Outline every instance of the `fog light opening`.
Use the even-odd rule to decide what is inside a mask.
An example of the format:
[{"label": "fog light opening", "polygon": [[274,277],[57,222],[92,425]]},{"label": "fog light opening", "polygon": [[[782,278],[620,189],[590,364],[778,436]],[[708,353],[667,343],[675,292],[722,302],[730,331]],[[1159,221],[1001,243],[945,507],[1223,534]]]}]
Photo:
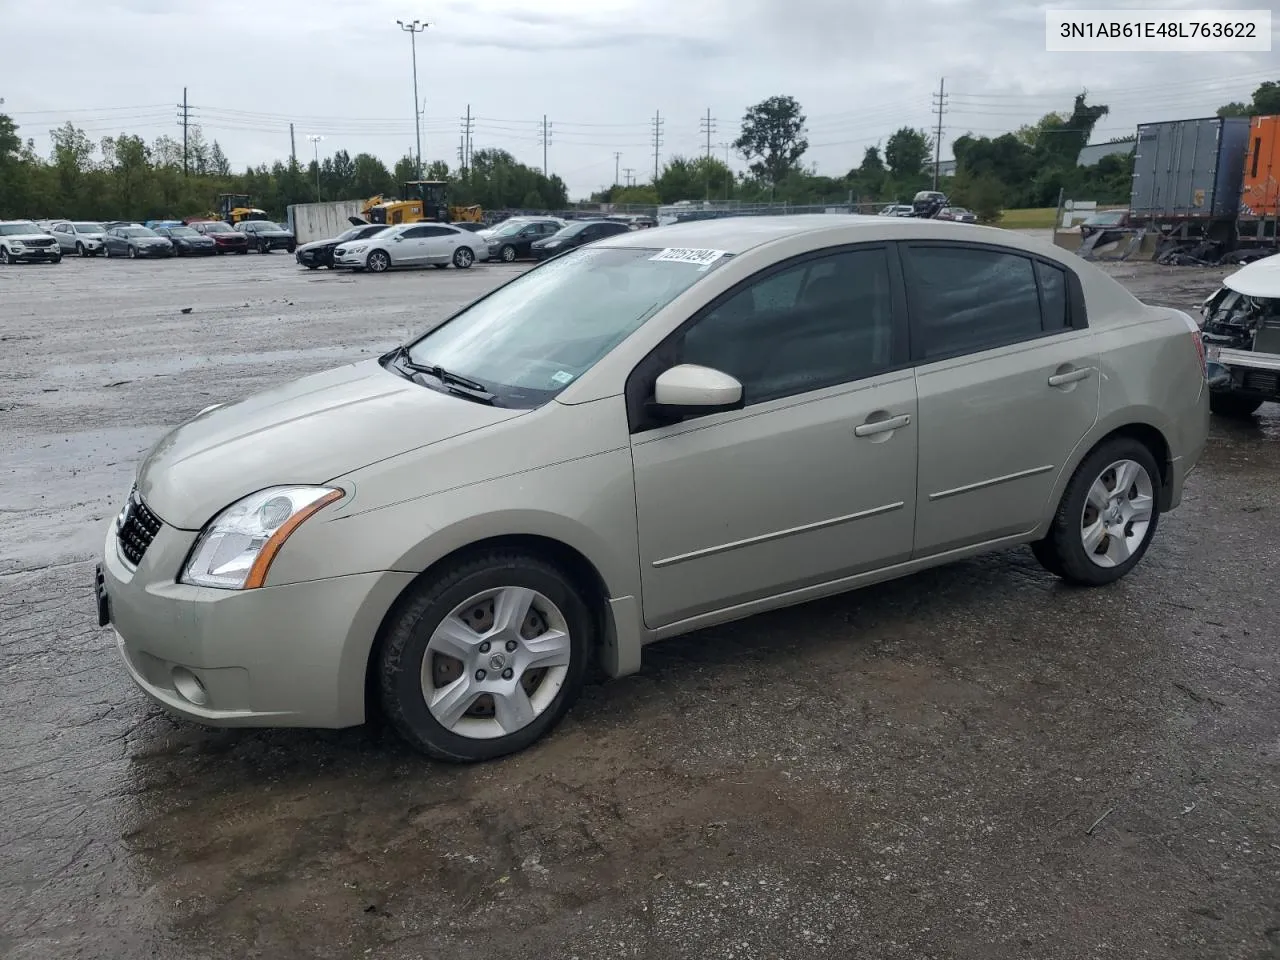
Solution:
[{"label": "fog light opening", "polygon": [[171,674],[176,692],[185,699],[195,705],[200,706],[205,706],[209,702],[208,692],[197,676],[188,669],[181,667],[174,667]]}]

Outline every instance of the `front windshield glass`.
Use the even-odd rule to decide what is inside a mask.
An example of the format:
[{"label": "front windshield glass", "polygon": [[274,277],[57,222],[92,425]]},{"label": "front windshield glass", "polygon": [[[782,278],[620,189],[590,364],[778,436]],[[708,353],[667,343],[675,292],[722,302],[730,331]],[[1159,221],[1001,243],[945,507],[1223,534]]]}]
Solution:
[{"label": "front windshield glass", "polygon": [[495,236],[510,236],[519,233],[527,224],[519,222],[505,224],[493,232]]},{"label": "front windshield glass", "polygon": [[501,287],[412,344],[409,359],[418,364],[437,367],[481,383],[503,406],[532,407],[545,403],[579,377],[666,304],[724,262],[725,256],[714,260],[709,267],[702,263],[653,259],[659,251],[651,249],[587,247],[554,259]]},{"label": "front windshield glass", "polygon": [[585,222],[578,223],[569,225],[561,229],[555,236],[561,238],[574,236],[584,230],[589,224]]},{"label": "front windshield glass", "polygon": [[100,233],[104,232],[104,228],[101,223],[89,222],[78,222],[73,225],[76,231],[82,233]]},{"label": "front windshield glass", "polygon": [[203,232],[208,233],[229,233],[234,232],[224,223],[216,222],[213,222],[202,225]]},{"label": "front windshield glass", "polygon": [[199,236],[198,232],[187,226],[172,226],[166,228],[167,234],[174,237],[186,237]]},{"label": "front windshield glass", "polygon": [[125,237],[154,237],[159,236],[153,231],[144,227],[132,227],[130,228],[125,228],[122,232]]},{"label": "front windshield glass", "polygon": [[39,234],[43,232],[34,224],[0,224],[0,235],[24,235]]}]

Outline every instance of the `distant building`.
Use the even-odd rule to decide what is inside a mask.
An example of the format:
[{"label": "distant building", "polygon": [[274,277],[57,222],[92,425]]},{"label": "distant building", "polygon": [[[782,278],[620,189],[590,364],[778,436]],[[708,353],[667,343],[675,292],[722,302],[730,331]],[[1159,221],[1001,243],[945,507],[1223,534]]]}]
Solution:
[{"label": "distant building", "polygon": [[1081,149],[1077,161],[1079,166],[1093,166],[1106,156],[1117,155],[1121,156],[1129,154],[1134,150],[1136,143],[1136,138],[1130,137],[1111,142],[1087,145]]},{"label": "distant building", "polygon": [[[954,176],[956,172],[956,160],[952,159],[950,160],[942,160],[937,165],[937,172],[939,177],[947,177]],[[932,162],[927,166],[932,167]]]}]

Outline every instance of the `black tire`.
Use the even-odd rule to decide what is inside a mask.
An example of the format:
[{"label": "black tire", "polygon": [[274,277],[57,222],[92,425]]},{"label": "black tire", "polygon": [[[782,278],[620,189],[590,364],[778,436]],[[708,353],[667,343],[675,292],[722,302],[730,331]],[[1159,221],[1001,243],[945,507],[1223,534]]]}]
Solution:
[{"label": "black tire", "polygon": [[475,263],[475,255],[471,248],[466,246],[463,246],[456,249],[452,259],[453,265],[458,269],[468,269]]},{"label": "black tire", "polygon": [[293,242],[288,243],[286,248],[287,252],[291,255],[295,253],[296,249],[296,244],[297,243]]},{"label": "black tire", "polygon": [[249,253],[247,244],[245,247],[241,248],[236,252],[239,254],[244,255]]},{"label": "black tire", "polygon": [[112,256],[110,247],[104,244],[104,256],[109,259]]},{"label": "black tire", "polygon": [[77,241],[76,246],[76,251],[77,255],[83,258],[88,256],[88,253],[85,248],[82,242]]},{"label": "black tire", "polygon": [[59,255],[51,259],[52,263],[56,264],[61,262],[62,257],[63,256]]},{"label": "black tire", "polygon": [[[1071,583],[1084,586],[1101,586],[1119,580],[1141,561],[1156,534],[1160,515],[1161,474],[1155,457],[1146,445],[1131,437],[1117,437],[1106,441],[1094,449],[1077,468],[1065,490],[1046,537],[1031,547],[1045,569]],[[1082,541],[1081,524],[1090,487],[1110,464],[1125,459],[1134,461],[1147,472],[1153,487],[1152,511],[1145,539],[1126,561],[1104,568],[1091,560]]]},{"label": "black tire", "polygon": [[447,269],[448,264],[432,264],[437,269]]},{"label": "black tire", "polygon": [[309,270],[315,270],[319,268],[319,264],[309,263],[305,265]]},{"label": "black tire", "polygon": [[499,258],[506,263],[511,263],[515,261],[516,257],[516,251],[513,245],[507,244],[502,247],[499,252]]},{"label": "black tire", "polygon": [[268,241],[261,241],[258,246],[258,252],[263,255],[269,254],[271,251],[270,245]]},{"label": "black tire", "polygon": [[1263,401],[1250,398],[1231,393],[1211,392],[1210,397],[1210,409],[1213,414],[1229,418],[1240,419],[1251,417],[1261,405]]},{"label": "black tire", "polygon": [[11,263],[10,255],[6,247],[0,246],[0,264],[7,265]]},{"label": "black tire", "polygon": [[134,246],[130,245],[128,248],[128,258],[133,259],[137,259],[137,251]]},{"label": "black tire", "polygon": [[[480,762],[525,749],[553,729],[576,700],[584,684],[596,624],[586,601],[570,578],[556,566],[536,556],[512,550],[491,549],[456,562],[429,581],[414,587],[389,621],[378,648],[376,666],[383,716],[410,745],[437,759],[455,762]],[[421,675],[428,642],[438,622],[477,593],[506,586],[524,586],[539,592],[561,609],[570,633],[570,662],[561,687],[544,711],[519,731],[490,739],[471,738],[450,731],[431,714],[424,697]]]},{"label": "black tire", "polygon": [[215,247],[215,252],[214,250],[215,255],[224,255],[226,251],[220,247]]},{"label": "black tire", "polygon": [[389,268],[391,264],[389,255],[385,251],[375,250],[368,254],[365,265],[369,272],[376,273],[386,272]]}]

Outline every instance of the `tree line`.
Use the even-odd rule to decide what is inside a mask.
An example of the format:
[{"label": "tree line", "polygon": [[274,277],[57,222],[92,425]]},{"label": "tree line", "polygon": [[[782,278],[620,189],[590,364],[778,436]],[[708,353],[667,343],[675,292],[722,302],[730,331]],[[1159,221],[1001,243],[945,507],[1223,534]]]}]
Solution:
[{"label": "tree line", "polygon": [[[416,179],[413,158],[402,157],[390,168],[373,154],[338,151],[319,162],[300,164],[292,157],[234,172],[218,141],[207,141],[199,127],[191,128],[186,149],[172,137],[160,136],[149,143],[127,132],[95,142],[70,122],[51,132],[52,148],[48,157],[37,155],[33,140],[23,140],[13,119],[0,112],[0,218],[64,216],[88,219],[147,219],[210,213],[218,193],[242,193],[280,219],[290,204],[397,194],[402,181]],[[806,204],[909,202],[914,193],[933,186],[934,139],[928,131],[904,126],[864,152],[860,162],[841,176],[824,176],[804,160],[809,148],[806,116],[792,96],[773,96],[747,109],[733,146],[748,167],[737,173],[715,155],[670,157],[649,184],[613,187],[592,195],[590,201],[648,206],[685,201]],[[939,179],[939,188],[989,222],[1007,208],[1055,206],[1060,194],[1110,204],[1128,201],[1133,153],[1108,156],[1087,167],[1076,161],[1108,106],[1088,103],[1082,92],[1067,111],[1048,113],[1037,122],[995,137],[961,135],[952,142],[956,173]],[[502,149],[477,150],[466,168],[456,170],[437,160],[422,172],[425,179],[448,179],[452,204],[478,204],[488,210],[564,210],[571,204],[562,179],[523,164]],[[1280,82],[1261,83],[1249,103],[1233,102],[1218,109],[1220,117],[1280,113]]]}]

